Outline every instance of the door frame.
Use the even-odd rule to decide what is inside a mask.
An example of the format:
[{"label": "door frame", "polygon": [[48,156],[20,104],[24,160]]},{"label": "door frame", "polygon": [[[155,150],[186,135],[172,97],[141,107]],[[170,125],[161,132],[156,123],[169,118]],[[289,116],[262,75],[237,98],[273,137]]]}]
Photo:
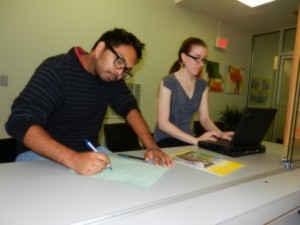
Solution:
[{"label": "door frame", "polygon": [[[277,141],[277,135],[279,124],[279,116],[280,100],[282,92],[282,88],[284,68],[284,61],[287,60],[293,59],[293,55],[291,54],[285,54],[287,55],[283,55],[279,56],[279,66],[278,64],[279,71],[277,74],[276,78],[274,79],[275,83],[276,84],[274,89],[273,92],[275,92],[275,96],[273,100],[272,106],[278,110],[273,122],[271,130],[271,140],[275,142]],[[284,139],[284,135],[282,138]]]}]

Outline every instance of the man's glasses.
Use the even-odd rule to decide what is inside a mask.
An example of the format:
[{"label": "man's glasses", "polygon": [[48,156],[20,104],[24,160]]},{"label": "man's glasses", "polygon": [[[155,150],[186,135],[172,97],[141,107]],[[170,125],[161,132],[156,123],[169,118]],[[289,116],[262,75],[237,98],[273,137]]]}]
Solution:
[{"label": "man's glasses", "polygon": [[187,53],[185,53],[186,55],[193,59],[198,63],[199,63],[203,62],[201,63],[206,64],[208,60],[207,59],[207,58],[196,57],[191,55]]},{"label": "man's glasses", "polygon": [[126,67],[126,63],[124,59],[120,56],[118,54],[109,44],[106,44],[107,48],[116,56],[116,59],[114,61],[114,65],[117,69],[121,69],[123,70],[122,75],[124,79],[125,79],[129,78],[133,76],[130,70]]}]

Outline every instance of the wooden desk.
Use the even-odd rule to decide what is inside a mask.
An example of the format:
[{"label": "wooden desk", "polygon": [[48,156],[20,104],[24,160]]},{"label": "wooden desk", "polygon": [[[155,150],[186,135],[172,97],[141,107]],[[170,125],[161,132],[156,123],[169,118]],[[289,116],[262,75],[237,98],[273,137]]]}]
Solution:
[{"label": "wooden desk", "polygon": [[[72,173],[69,169],[47,160],[31,162],[0,164],[0,224],[56,225],[77,224],[108,224],[112,225],[157,224],[160,220],[165,224],[211,224],[224,223],[249,217],[251,224],[259,224],[263,221],[267,221],[295,207],[300,204],[300,169],[286,170],[279,161],[283,146],[273,143],[266,143],[267,153],[236,158],[232,158],[222,155],[218,156],[246,164],[246,166],[233,173],[223,177],[214,175],[179,164],[172,168],[150,189],[137,188],[126,184],[90,177],[82,176]],[[190,146],[165,149],[166,153],[172,153],[200,148]],[[254,217],[267,210],[268,204],[273,210],[266,215]],[[129,152],[141,157],[143,151]],[[205,153],[219,155],[212,152],[201,150]],[[275,210],[271,204],[278,204]],[[261,207],[262,211],[254,212]],[[285,204],[281,205],[282,200]]]}]

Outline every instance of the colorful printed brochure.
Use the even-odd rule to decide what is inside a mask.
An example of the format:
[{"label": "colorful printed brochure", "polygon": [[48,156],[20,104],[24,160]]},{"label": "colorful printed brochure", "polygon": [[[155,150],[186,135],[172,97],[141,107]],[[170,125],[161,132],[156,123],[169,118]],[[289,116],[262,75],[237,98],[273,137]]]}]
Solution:
[{"label": "colorful printed brochure", "polygon": [[176,161],[195,168],[211,173],[221,176],[223,176],[235,171],[244,166],[244,164],[227,160],[214,156],[213,156],[196,151],[183,151],[185,152],[181,152],[174,154],[171,155],[174,159]]}]

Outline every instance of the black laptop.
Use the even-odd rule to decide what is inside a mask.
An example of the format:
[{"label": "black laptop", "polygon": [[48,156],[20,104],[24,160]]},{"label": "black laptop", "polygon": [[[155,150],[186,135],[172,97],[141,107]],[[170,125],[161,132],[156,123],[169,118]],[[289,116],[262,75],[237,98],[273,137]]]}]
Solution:
[{"label": "black laptop", "polygon": [[275,116],[277,109],[265,108],[247,108],[244,112],[242,117],[235,131],[235,133],[231,141],[224,140],[212,141],[199,141],[198,144],[199,147],[233,157],[261,153],[265,153],[265,146],[261,144],[268,129]]}]

